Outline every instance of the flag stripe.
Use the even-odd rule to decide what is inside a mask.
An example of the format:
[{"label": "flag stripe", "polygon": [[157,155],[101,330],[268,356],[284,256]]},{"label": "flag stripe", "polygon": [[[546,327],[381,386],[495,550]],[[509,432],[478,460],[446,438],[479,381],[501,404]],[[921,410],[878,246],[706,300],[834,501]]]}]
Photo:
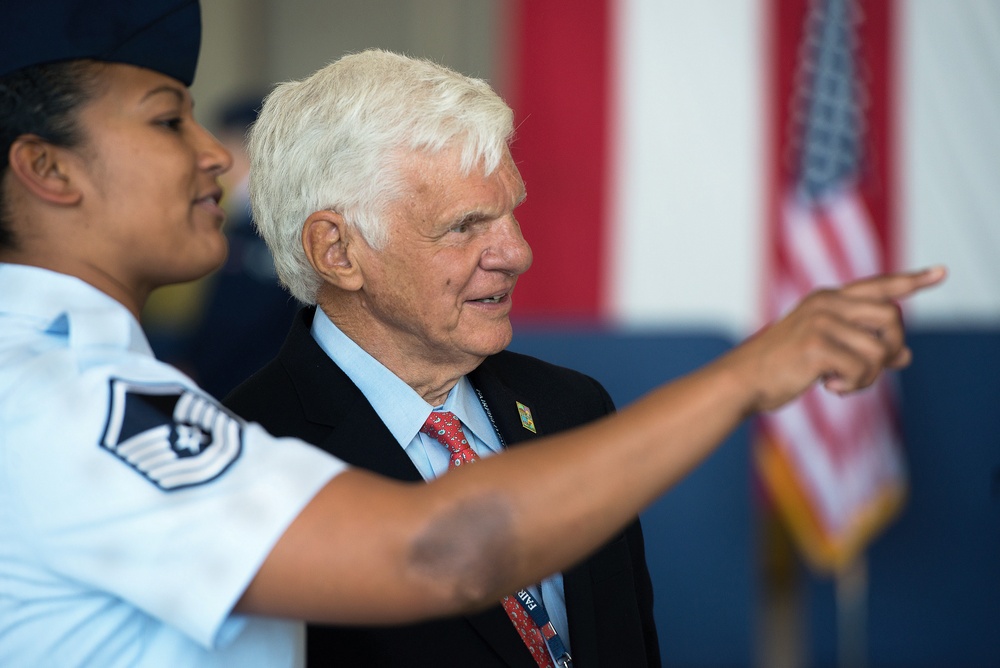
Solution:
[{"label": "flag stripe", "polygon": [[[891,224],[883,214],[891,210],[888,174],[878,171],[890,165],[884,151],[886,116],[871,113],[886,105],[887,80],[873,80],[870,60],[887,61],[870,41],[889,31],[887,11],[864,15],[853,0],[772,0],[777,19],[775,116],[778,120],[773,189],[776,204],[771,219],[772,259],[768,318],[778,317],[813,289],[834,286],[887,269]],[[835,396],[818,387],[779,411],[761,418],[766,453],[759,458],[764,476],[815,568],[832,571],[850,560],[871,536],[855,533],[873,531],[895,509],[905,478],[890,405],[892,395],[881,388],[848,397]],[[802,513],[786,504],[805,502],[813,505],[812,513]],[[801,488],[789,494],[788,486]]]},{"label": "flag stripe", "polygon": [[514,74],[508,98],[515,110],[516,136],[511,150],[526,185],[528,197],[517,213],[525,237],[532,247],[536,269],[520,277],[515,296],[517,318],[596,321],[604,300],[606,229],[604,225],[608,160],[610,36],[613,29],[606,0],[595,0],[580,6],[569,0],[538,2],[520,0],[514,3]]}]

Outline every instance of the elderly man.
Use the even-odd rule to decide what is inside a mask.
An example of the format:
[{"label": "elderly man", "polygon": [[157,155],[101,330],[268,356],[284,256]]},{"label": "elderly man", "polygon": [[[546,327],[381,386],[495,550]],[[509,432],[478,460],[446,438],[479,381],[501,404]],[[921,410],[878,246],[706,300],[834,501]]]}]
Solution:
[{"label": "elderly man", "polygon": [[[282,84],[268,97],[251,135],[251,193],[256,223],[272,252],[280,281],[305,305],[277,358],[231,394],[226,405],[277,435],[297,436],[354,464],[402,480],[429,480],[537,436],[571,429],[613,411],[609,396],[595,381],[578,373],[503,350],[512,338],[509,316],[515,282],[532,260],[513,213],[526,192],[508,150],[513,113],[486,84],[433,64],[374,50],[343,58],[302,81]],[[563,485],[558,502],[549,502],[557,475],[535,485],[537,517],[583,516],[570,533],[586,532],[651,501],[650,488],[673,483],[741,420],[754,411],[774,409],[819,379],[832,391],[850,391],[869,384],[883,368],[904,366],[909,360],[893,301],[942,279],[939,270],[872,279],[812,296],[782,321],[711,365],[630,408],[629,434],[596,427],[571,439],[586,442],[587,457],[600,443],[612,451],[597,483]],[[312,628],[309,655],[317,664],[520,666],[565,664],[571,654],[577,665],[656,665],[659,659],[641,532],[634,523],[577,566],[509,596],[485,613],[402,628]],[[475,507],[463,510],[470,542],[498,533],[494,516]],[[521,555],[530,562],[549,563],[566,547],[553,539],[545,550]],[[390,521],[396,509],[383,503],[366,510],[375,525]],[[460,469],[431,484],[437,486],[477,473]],[[666,434],[672,443],[665,450],[641,446]],[[282,541],[282,565],[297,551],[291,541]],[[538,448],[515,448],[521,461]],[[254,590],[246,608],[257,609]],[[568,511],[585,504],[584,514]]]},{"label": "elderly man", "polygon": [[[526,191],[506,146],[512,129],[510,110],[487,85],[431,63],[375,50],[343,58],[304,82],[279,88],[268,100],[251,137],[253,202],[260,230],[271,248],[282,280],[299,300],[319,307],[302,311],[277,359],[227,397],[227,406],[278,435],[296,435],[353,464],[402,480],[432,479],[471,458],[486,457],[544,434],[572,428],[613,411],[612,399],[596,381],[578,373],[504,350],[513,336],[509,319],[515,282],[533,260],[514,214]],[[482,613],[399,628],[310,627],[308,639],[310,663],[323,665],[546,666],[570,653],[578,665],[659,665],[660,660],[641,530],[637,521],[583,563],[526,590],[534,603],[524,606],[517,595]],[[459,421],[473,453],[454,457],[423,425],[444,415]],[[547,644],[528,613],[531,605],[548,616]]]}]

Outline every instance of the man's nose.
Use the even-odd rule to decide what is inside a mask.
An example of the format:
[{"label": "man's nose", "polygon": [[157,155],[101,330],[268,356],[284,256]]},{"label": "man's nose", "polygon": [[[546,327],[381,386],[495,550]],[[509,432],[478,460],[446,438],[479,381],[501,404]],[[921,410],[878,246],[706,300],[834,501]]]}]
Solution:
[{"label": "man's nose", "polygon": [[515,276],[524,273],[530,266],[532,262],[532,252],[530,246],[523,237],[519,224],[512,214],[496,222],[489,244],[481,256],[480,265],[485,269],[505,272]]}]

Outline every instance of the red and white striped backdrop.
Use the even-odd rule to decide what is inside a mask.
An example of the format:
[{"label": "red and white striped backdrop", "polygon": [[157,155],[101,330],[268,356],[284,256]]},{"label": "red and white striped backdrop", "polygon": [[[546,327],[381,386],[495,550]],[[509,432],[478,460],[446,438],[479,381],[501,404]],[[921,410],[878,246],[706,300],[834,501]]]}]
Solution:
[{"label": "red and white striped backdrop", "polygon": [[[760,324],[763,312],[764,244],[774,144],[770,122],[774,98],[767,54],[777,26],[765,0],[522,0],[512,3],[514,64],[508,96],[518,115],[518,138],[514,150],[530,195],[519,216],[536,254],[536,264],[517,286],[516,317],[598,322],[632,328],[712,327],[741,338]],[[908,304],[910,324],[952,328],[1000,326],[1000,187],[1000,125],[994,121],[1000,96],[1000,5],[990,0],[911,0],[898,3],[891,19],[891,90],[882,92],[894,100],[886,126],[892,134],[890,185],[895,193],[893,264],[899,268],[948,263],[952,275],[945,286]],[[874,12],[888,3],[862,3]]]}]

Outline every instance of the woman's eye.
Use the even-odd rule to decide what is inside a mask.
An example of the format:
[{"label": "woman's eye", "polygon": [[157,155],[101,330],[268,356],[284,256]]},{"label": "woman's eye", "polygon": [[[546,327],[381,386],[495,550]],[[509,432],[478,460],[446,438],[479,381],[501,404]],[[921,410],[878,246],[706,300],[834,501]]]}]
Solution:
[{"label": "woman's eye", "polygon": [[180,129],[183,120],[179,117],[173,117],[175,118],[170,118],[159,121],[160,125],[161,125],[173,131],[176,131]]}]

